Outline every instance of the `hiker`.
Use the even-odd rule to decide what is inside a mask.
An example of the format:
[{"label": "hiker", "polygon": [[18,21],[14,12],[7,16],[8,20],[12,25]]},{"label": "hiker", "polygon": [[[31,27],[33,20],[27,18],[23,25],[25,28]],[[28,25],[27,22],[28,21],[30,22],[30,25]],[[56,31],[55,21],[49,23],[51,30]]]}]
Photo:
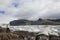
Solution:
[{"label": "hiker", "polygon": [[6,32],[9,33],[10,32],[9,25],[8,23],[6,26]]}]

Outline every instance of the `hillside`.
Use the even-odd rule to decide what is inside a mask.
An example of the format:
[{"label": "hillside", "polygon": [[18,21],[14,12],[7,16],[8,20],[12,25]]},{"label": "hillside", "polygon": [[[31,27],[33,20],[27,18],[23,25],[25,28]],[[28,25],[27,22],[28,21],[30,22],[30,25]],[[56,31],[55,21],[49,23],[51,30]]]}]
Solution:
[{"label": "hillside", "polygon": [[22,20],[14,20],[10,22],[10,25],[14,26],[15,25],[60,25],[60,20],[56,19],[57,20],[45,19],[39,19],[36,21],[26,20],[20,19]]}]

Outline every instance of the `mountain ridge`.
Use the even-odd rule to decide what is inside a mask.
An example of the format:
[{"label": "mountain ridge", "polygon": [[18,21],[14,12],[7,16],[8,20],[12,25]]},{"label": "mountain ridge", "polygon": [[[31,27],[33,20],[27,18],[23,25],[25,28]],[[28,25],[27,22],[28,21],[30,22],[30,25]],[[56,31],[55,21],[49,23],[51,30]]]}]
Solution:
[{"label": "mountain ridge", "polygon": [[11,21],[10,24],[11,25],[60,25],[60,19],[40,19],[42,18],[39,19],[35,21],[22,19],[16,20]]}]

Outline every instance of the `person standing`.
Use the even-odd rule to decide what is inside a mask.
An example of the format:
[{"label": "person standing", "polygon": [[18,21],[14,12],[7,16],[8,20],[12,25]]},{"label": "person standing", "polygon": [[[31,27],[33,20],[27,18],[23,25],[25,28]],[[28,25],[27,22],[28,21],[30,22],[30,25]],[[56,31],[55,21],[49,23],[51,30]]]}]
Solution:
[{"label": "person standing", "polygon": [[6,32],[9,33],[10,32],[9,25],[8,23],[6,26]]}]

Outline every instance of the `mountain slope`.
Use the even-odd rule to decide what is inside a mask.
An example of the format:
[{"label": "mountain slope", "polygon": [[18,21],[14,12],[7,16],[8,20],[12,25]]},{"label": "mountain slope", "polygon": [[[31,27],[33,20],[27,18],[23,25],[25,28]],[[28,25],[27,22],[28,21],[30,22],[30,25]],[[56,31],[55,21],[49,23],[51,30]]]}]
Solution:
[{"label": "mountain slope", "polygon": [[26,20],[20,19],[22,20],[15,20],[10,22],[10,25],[60,25],[60,20],[55,19],[57,20],[49,20],[51,19],[47,20],[49,19],[43,19],[45,20],[41,19],[40,19],[36,21]]}]

